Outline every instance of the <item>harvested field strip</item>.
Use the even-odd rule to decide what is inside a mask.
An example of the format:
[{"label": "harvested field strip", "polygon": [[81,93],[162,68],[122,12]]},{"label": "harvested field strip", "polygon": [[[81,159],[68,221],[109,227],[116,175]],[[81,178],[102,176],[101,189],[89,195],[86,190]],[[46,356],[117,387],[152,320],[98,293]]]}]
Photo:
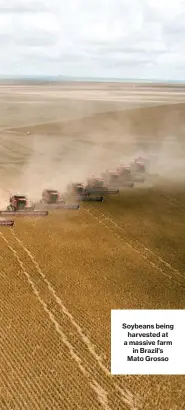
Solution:
[{"label": "harvested field strip", "polygon": [[[12,142],[10,141],[5,140],[7,142],[4,142],[4,138],[3,140],[1,137],[0,142],[0,147],[4,148],[3,149],[3,150],[8,151],[8,156],[9,156],[13,159],[19,157],[29,157],[30,155],[30,153],[25,152],[25,149],[23,153],[22,151],[21,153],[20,148],[23,146],[19,144],[16,144],[15,145],[15,141],[13,145],[15,148],[13,148],[12,147]],[[16,145],[17,145],[17,149],[15,149]],[[4,155],[7,155],[7,151],[6,154]]]},{"label": "harvested field strip", "polygon": [[[18,140],[18,138],[12,143],[12,134],[8,140],[9,134],[5,138],[4,135],[0,137],[0,151],[4,158],[0,165],[2,167],[7,164],[18,164],[17,171],[19,173],[24,171],[24,169],[20,169],[20,166],[29,165],[33,160],[35,168],[36,160],[41,161],[43,165],[47,164],[48,160],[53,162],[55,166],[60,165],[61,168],[63,162],[63,172],[65,172],[66,168],[69,167],[68,158],[71,163],[72,159],[73,155],[75,161],[77,157],[77,151],[81,151],[81,156],[89,154],[89,146],[90,144],[94,150],[95,148],[95,141],[89,141],[84,137],[81,142],[73,138],[72,140],[68,137],[67,139],[63,138],[62,141],[56,136],[49,137],[48,139],[42,135],[40,136],[38,135],[33,139],[28,138],[27,145],[22,143],[23,139]],[[111,150],[107,146],[104,150],[104,155]],[[44,150],[43,147],[43,138],[44,140]],[[100,143],[100,147],[102,150],[102,146]]]},{"label": "harvested field strip", "polygon": [[[19,156],[27,157],[29,160],[29,157],[33,154],[35,154],[43,156],[46,154],[42,152],[40,152],[37,150],[35,151],[33,147],[34,145],[34,141],[33,137],[28,139],[25,138],[27,145],[25,145],[25,142],[22,137],[19,141],[19,139],[14,136],[14,140],[16,138],[16,141],[13,142],[14,149],[12,149],[12,136],[11,134],[9,140],[8,137],[9,135],[4,136],[4,135],[0,137],[0,146],[5,149],[16,154],[16,157]],[[38,136],[35,140],[36,141],[38,140]],[[21,142],[24,141],[24,144]]]}]

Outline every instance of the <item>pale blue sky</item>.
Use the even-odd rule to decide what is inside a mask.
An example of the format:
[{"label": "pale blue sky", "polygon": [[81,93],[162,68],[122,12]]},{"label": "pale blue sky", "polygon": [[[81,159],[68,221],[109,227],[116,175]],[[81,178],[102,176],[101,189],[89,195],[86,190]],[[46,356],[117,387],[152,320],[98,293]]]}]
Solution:
[{"label": "pale blue sky", "polygon": [[1,54],[0,75],[66,75],[70,76],[134,78],[147,78],[177,80],[185,80],[185,0],[64,0],[0,0],[0,50]]}]

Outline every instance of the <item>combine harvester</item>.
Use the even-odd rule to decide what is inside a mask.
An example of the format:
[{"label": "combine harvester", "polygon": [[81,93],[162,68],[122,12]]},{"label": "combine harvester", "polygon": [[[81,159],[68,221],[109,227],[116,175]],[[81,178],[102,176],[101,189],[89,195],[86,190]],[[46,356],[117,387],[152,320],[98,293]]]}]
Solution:
[{"label": "combine harvester", "polygon": [[49,212],[41,210],[37,210],[35,209],[35,205],[30,202],[25,195],[14,195],[10,197],[9,204],[6,210],[2,211],[0,211],[0,216],[14,215],[17,216],[47,216]]},{"label": "combine harvester", "polygon": [[101,176],[104,182],[105,186],[106,186],[110,189],[119,189],[120,187],[120,176],[118,172],[114,170],[106,170],[106,172],[101,174]]},{"label": "combine harvester", "polygon": [[[71,194],[74,198],[75,196],[76,201],[80,201],[95,202],[102,202],[104,198],[102,197],[104,196],[89,196],[91,195],[90,193],[84,185],[85,184],[79,183],[74,183],[67,186],[67,193],[70,197]],[[94,191],[93,193],[95,193]]]},{"label": "combine harvester", "polygon": [[105,184],[105,182],[103,178],[102,177],[98,178],[94,176],[91,176],[93,177],[87,180],[87,185],[85,189],[85,191],[89,194],[106,194],[110,195],[119,194],[119,189],[108,189],[108,188]]},{"label": "combine harvester", "polygon": [[105,174],[102,174],[102,177],[104,181],[106,186],[108,186],[110,190],[113,189],[120,189],[124,187],[128,187],[132,188],[134,185],[134,183],[126,178],[121,171],[120,167],[119,169],[118,167],[117,170],[107,170]]},{"label": "combine harvester", "polygon": [[133,177],[133,180],[136,182],[144,183],[146,178],[146,167],[144,158],[140,157],[137,157],[131,164],[130,163]]},{"label": "combine harvester", "polygon": [[117,171],[120,176],[120,181],[121,187],[126,187],[133,188],[134,186],[132,171],[131,165],[122,165],[117,168]]},{"label": "combine harvester", "polygon": [[42,192],[42,196],[41,203],[43,204],[50,209],[66,209],[75,210],[79,209],[79,205],[77,204],[66,204],[64,197],[64,196],[59,193],[59,191],[51,189],[46,189]]}]

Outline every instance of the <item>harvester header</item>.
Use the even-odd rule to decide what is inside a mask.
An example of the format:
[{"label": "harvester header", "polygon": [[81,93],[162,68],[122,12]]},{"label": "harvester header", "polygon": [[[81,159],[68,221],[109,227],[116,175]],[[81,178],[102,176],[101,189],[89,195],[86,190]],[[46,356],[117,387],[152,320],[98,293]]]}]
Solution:
[{"label": "harvester header", "polygon": [[0,220],[0,228],[2,226],[13,227],[14,225],[14,220],[2,220],[4,219]]}]

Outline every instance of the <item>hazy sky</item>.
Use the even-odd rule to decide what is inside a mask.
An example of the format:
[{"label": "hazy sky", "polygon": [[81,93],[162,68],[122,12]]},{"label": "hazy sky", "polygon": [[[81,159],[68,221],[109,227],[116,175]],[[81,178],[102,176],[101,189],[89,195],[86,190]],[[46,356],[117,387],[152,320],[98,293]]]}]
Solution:
[{"label": "hazy sky", "polygon": [[0,49],[1,55],[0,74],[54,75],[89,76],[132,78],[185,79],[185,0],[34,0],[0,0]]}]

